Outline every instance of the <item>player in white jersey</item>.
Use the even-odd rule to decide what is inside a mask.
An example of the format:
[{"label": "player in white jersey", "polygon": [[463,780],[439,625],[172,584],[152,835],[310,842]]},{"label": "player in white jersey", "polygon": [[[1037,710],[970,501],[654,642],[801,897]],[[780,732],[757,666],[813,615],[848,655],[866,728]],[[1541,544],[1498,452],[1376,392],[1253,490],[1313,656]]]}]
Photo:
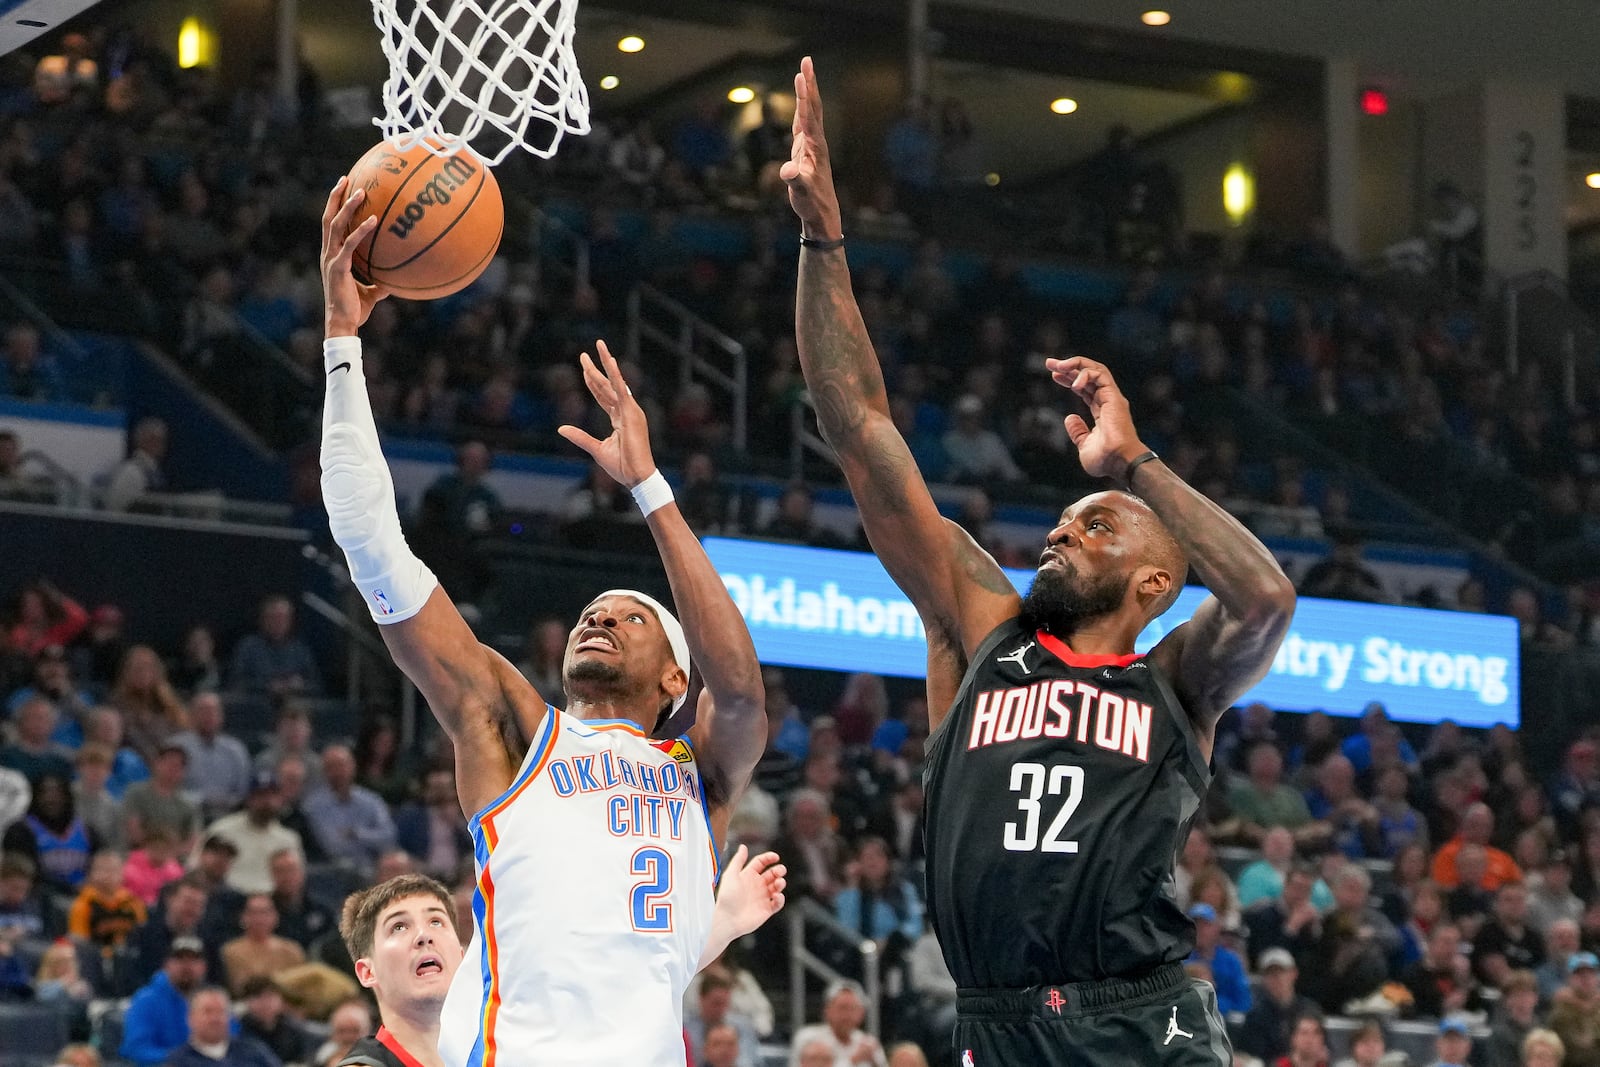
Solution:
[{"label": "player in white jersey", "polygon": [[[569,636],[563,674],[568,710],[555,711],[508,661],[478,641],[437,581],[405,544],[366,391],[357,330],[384,291],[353,280],[351,254],[373,225],[349,223],[362,198],[342,181],[330,196],[323,222],[327,386],[322,447],[322,490],[332,532],[396,662],[418,687],[454,744],[459,798],[473,830],[478,875],[474,938],[445,1005],[439,1050],[448,1067],[526,1064],[663,1067],[682,1063],[680,1000],[708,938],[717,852],[733,808],[765,746],[764,696],[754,647],[740,615],[652,461],[645,418],[602,343],[599,362],[581,359],[586,383],[611,420],[613,432],[602,442],[571,426],[560,430],[619,482],[632,488],[655,539],[684,627],[664,607],[641,593],[615,589],[591,601]],[[682,739],[656,743],[651,738],[688,694],[692,665],[705,683],[689,729]]]}]

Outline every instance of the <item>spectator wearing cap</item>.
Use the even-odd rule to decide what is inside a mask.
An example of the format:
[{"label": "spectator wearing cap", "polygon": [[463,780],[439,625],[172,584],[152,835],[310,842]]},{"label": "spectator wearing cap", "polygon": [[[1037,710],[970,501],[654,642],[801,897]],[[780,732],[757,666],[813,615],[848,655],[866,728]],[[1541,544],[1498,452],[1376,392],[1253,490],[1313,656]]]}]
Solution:
[{"label": "spectator wearing cap", "polygon": [[181,936],[173,939],[161,970],[133,995],[123,1018],[123,1040],[117,1054],[141,1067],[161,1067],[189,1038],[187,997],[203,984],[206,970],[204,945],[197,936]]},{"label": "spectator wearing cap", "polygon": [[954,406],[953,426],[944,434],[942,442],[945,453],[949,458],[946,476],[950,481],[962,484],[990,485],[996,482],[1012,483],[1024,481],[1025,476],[1001,438],[984,424],[984,403],[979,396],[969,393],[959,398]]},{"label": "spectator wearing cap", "polygon": [[249,754],[242,741],[224,732],[225,712],[221,697],[216,692],[200,692],[191,697],[188,708],[191,728],[174,736],[173,741],[185,749],[187,756],[185,788],[199,799],[204,811],[211,817],[236,809],[251,787],[252,765]]},{"label": "spectator wearing cap", "polygon": [[42,695],[36,695],[19,706],[12,718],[14,741],[0,748],[0,766],[19,772],[34,786],[45,776],[54,775],[70,781],[72,774],[71,754],[52,739],[58,718],[54,704]]},{"label": "spectator wearing cap", "polygon": [[1187,962],[1199,962],[1205,964],[1211,972],[1216,989],[1218,1008],[1223,1014],[1246,1013],[1251,1010],[1251,992],[1243,963],[1235,952],[1221,944],[1221,923],[1214,907],[1206,903],[1195,903],[1187,913],[1195,925],[1196,945]]},{"label": "spectator wearing cap", "polygon": [[1440,1021],[1438,1035],[1436,1039],[1436,1059],[1431,1067],[1468,1067],[1472,1049],[1472,1036],[1467,1022],[1459,1017],[1451,1016]]},{"label": "spectator wearing cap", "polygon": [[228,992],[216,987],[203,987],[190,995],[187,1007],[188,1034],[184,1043],[169,1056],[166,1067],[281,1067],[281,1062],[273,1052],[252,1037],[237,1034],[238,1025],[233,1017]]},{"label": "spectator wearing cap", "polygon": [[242,935],[222,945],[221,954],[228,988],[236,996],[241,995],[247,980],[258,976],[268,976],[305,962],[306,956],[301,946],[277,934],[278,913],[270,894],[250,894],[241,915]]},{"label": "spectator wearing cap", "polygon": [[1263,952],[1258,962],[1261,984],[1260,996],[1256,997],[1241,1026],[1232,1032],[1235,1047],[1266,1062],[1271,1062],[1288,1054],[1295,1021],[1303,1014],[1316,1011],[1315,1003],[1298,993],[1295,986],[1299,972],[1290,953],[1281,948],[1272,948]]},{"label": "spectator wearing cap", "polygon": [[1600,806],[1600,746],[1592,739],[1585,737],[1574,742],[1567,750],[1561,774],[1555,779],[1550,788],[1552,807],[1563,839],[1570,841],[1578,838],[1582,816],[1586,811]]},{"label": "spectator wearing cap", "polygon": [[1547,1004],[1552,1000],[1556,992],[1566,985],[1569,977],[1567,965],[1572,956],[1581,950],[1581,929],[1579,920],[1560,919],[1551,924],[1545,933],[1546,949],[1546,960],[1533,971],[1538,982],[1541,1002]]},{"label": "spectator wearing cap", "polygon": [[1600,1063],[1600,959],[1592,952],[1577,952],[1569,958],[1567,966],[1569,977],[1568,984],[1555,994],[1547,1020],[1548,1027],[1558,1035],[1566,1049],[1563,1067],[1597,1067]]},{"label": "spectator wearing cap", "polygon": [[74,684],[66,651],[61,645],[51,644],[41,649],[34,659],[31,684],[15,691],[7,701],[7,711],[14,715],[20,707],[36,696],[50,700],[57,712],[57,722],[50,740],[65,749],[74,751],[83,743],[88,718],[93,702],[92,694]]},{"label": "spectator wearing cap", "polygon": [[1543,936],[1554,922],[1565,919],[1577,922],[1583,915],[1584,903],[1572,890],[1572,874],[1571,859],[1565,850],[1558,848],[1551,850],[1539,871],[1529,876],[1528,883],[1528,923]]},{"label": "spectator wearing cap", "polygon": [[305,814],[324,852],[364,873],[372,872],[381,856],[395,847],[395,829],[388,807],[377,794],[355,783],[356,764],[352,752],[346,745],[328,745],[322,756],[324,785],[308,796],[303,805]]},{"label": "spectator wearing cap", "polygon": [[1482,1048],[1482,1067],[1520,1067],[1523,1044],[1526,1038],[1539,1024],[1537,1013],[1539,1000],[1538,983],[1532,971],[1516,970],[1507,975],[1501,986],[1502,997],[1493,1015],[1490,1034]]},{"label": "spectator wearing cap", "polygon": [[316,695],[322,692],[321,675],[309,647],[294,631],[295,615],[293,602],[284,595],[271,595],[262,600],[258,618],[258,631],[240,639],[234,651],[228,675],[230,686],[244,692],[272,696]]},{"label": "spectator wearing cap", "polygon": [[1506,882],[1522,880],[1522,873],[1510,855],[1489,843],[1494,831],[1494,814],[1486,804],[1474,803],[1463,813],[1460,829],[1456,837],[1441,847],[1435,855],[1432,867],[1432,879],[1444,888],[1455,889],[1462,883],[1457,867],[1457,857],[1465,845],[1475,845],[1484,848],[1487,867],[1477,887],[1492,893]]},{"label": "spectator wearing cap", "polygon": [[279,818],[281,799],[277,778],[271,771],[258,771],[251,779],[243,810],[222,816],[205,829],[205,838],[227,841],[237,852],[228,870],[226,880],[229,887],[242,894],[271,893],[274,887],[271,871],[271,857],[282,849],[302,853],[302,842],[299,834],[283,825]]},{"label": "spectator wearing cap", "polygon": [[824,993],[823,1021],[802,1027],[795,1033],[791,1047],[790,1067],[812,1067],[812,1060],[806,1058],[807,1051],[814,1045],[825,1046],[832,1054],[831,1061],[819,1061],[824,1065],[831,1063],[831,1067],[886,1067],[885,1054],[876,1039],[860,1028],[866,1017],[866,997],[860,985],[852,981],[842,980],[831,984]]},{"label": "spectator wearing cap", "polygon": [[142,844],[145,831],[163,825],[177,835],[186,852],[200,827],[200,813],[198,807],[183,790],[183,782],[187,769],[187,749],[172,740],[161,743],[152,767],[151,779],[129,786],[123,800],[126,839],[135,846]]}]

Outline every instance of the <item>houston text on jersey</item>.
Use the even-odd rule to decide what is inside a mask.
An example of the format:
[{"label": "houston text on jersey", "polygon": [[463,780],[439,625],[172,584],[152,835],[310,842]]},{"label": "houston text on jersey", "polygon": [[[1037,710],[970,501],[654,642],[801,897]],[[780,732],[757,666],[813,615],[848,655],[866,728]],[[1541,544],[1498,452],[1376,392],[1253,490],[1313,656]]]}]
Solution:
[{"label": "houston text on jersey", "polygon": [[976,697],[967,750],[1022,740],[1045,738],[1070,739],[1079,744],[1090,745],[1148,763],[1152,712],[1152,706],[1076,680],[1056,679],[1023,686],[984,691]]}]

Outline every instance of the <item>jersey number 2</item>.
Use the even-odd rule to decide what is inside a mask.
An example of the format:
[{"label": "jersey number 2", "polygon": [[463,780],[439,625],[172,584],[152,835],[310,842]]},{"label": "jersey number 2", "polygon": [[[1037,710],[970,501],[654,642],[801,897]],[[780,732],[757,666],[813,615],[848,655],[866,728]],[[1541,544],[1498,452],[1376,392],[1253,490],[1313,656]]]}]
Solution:
[{"label": "jersey number 2", "polygon": [[[1015,763],[1011,772],[1010,787],[1013,792],[1022,794],[1017,805],[1024,817],[1021,822],[1008,822],[1005,828],[1004,843],[1006,850],[1022,852],[1078,853],[1078,841],[1060,838],[1068,822],[1082,800],[1085,776],[1083,767],[1065,765],[1050,767],[1037,763]],[[1066,797],[1047,829],[1041,845],[1037,836],[1042,813],[1041,797],[1047,792],[1052,796],[1061,795],[1065,784]]]},{"label": "jersey number 2", "polygon": [[657,933],[670,932],[672,928],[672,904],[663,899],[671,893],[673,883],[672,856],[664,850],[656,847],[644,847],[635,852],[631,860],[630,873],[644,879],[633,886],[630,896],[632,927],[636,932]]}]

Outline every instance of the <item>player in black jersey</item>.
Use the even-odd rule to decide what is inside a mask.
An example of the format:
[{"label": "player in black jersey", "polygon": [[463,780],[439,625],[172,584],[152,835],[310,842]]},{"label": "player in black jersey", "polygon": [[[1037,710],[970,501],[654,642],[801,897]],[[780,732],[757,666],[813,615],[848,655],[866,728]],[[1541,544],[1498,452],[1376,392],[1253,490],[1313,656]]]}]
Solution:
[{"label": "player in black jersey", "polygon": [[[1193,946],[1193,926],[1176,904],[1173,867],[1208,783],[1215,720],[1268,670],[1294,611],[1294,590],[1267,549],[1232,518],[1182,481],[1140,442],[1126,401],[1106,366],[1084,358],[1046,361],[1055,381],[1086,404],[1089,419],[1068,415],[1065,426],[1087,474],[1114,479],[1123,490],[1095,493],[1068,506],[1048,538],[1032,590],[1020,599],[994,560],[960,527],[941,517],[889,413],[883,378],[851,289],[814,71],[808,58],[797,77],[793,153],[782,173],[802,226],[797,312],[798,351],[823,434],[838,455],[876,553],[921,614],[928,636],[929,757],[926,772],[926,854],[930,918],[959,991],[956,1045],[963,1067],[1082,1065],[1226,1066],[1232,1058],[1210,985],[1187,979],[1181,965]],[[1136,636],[1174,602],[1191,564],[1213,595],[1144,657],[1133,655]]]},{"label": "player in black jersey", "polygon": [[[375,996],[382,1024],[375,1035],[358,1041],[335,1067],[443,1067],[438,1051],[439,1020],[445,996],[464,956],[449,890],[435,880],[421,875],[401,875],[347,897],[342,910],[339,931],[354,962],[357,980]],[[700,959],[701,969],[719,956],[734,939],[756,930],[783,906],[786,868],[771,851],[750,858],[742,845],[729,860],[720,881],[709,937]]]}]

